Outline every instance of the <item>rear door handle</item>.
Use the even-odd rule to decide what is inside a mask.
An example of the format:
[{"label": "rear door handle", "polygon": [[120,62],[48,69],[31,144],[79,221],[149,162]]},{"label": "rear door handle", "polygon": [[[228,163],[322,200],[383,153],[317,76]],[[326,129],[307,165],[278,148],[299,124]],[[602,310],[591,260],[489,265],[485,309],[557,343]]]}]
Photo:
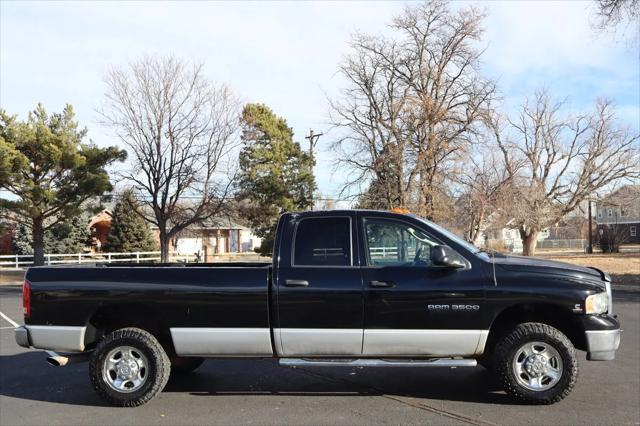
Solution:
[{"label": "rear door handle", "polygon": [[375,281],[375,280],[370,282],[370,286],[372,287],[381,288],[391,288],[395,287],[395,284],[393,282],[387,281]]},{"label": "rear door handle", "polygon": [[285,281],[285,286],[290,287],[305,287],[309,286],[309,282],[305,280],[301,280],[289,279]]}]

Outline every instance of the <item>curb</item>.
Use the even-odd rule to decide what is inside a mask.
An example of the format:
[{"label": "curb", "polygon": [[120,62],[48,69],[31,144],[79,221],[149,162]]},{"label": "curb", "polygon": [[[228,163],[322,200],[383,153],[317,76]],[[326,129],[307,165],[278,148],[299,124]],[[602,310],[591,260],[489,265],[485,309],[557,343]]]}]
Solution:
[{"label": "curb", "polygon": [[623,284],[615,285],[617,284],[612,285],[612,289],[616,291],[621,291],[619,290],[626,291],[640,291],[640,284],[634,284],[636,283],[632,284]]}]

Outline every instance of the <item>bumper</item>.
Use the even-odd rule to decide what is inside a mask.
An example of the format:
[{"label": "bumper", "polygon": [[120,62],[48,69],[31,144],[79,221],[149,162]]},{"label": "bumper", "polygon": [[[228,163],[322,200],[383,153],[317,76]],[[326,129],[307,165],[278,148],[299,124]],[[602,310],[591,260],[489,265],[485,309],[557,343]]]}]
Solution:
[{"label": "bumper", "polygon": [[84,342],[86,327],[54,326],[42,326],[28,325],[15,328],[15,339],[17,344],[23,347],[50,350],[64,352],[80,352],[84,351],[85,346]]},{"label": "bumper", "polygon": [[587,346],[588,346],[587,360],[598,361],[609,361],[615,359],[615,353],[619,346],[620,342],[621,331],[618,327],[617,329],[607,330],[587,330],[586,333]]},{"label": "bumper", "polygon": [[19,346],[27,348],[31,347],[29,333],[28,329],[24,326],[20,326],[20,327],[15,328],[14,333],[16,342]]}]

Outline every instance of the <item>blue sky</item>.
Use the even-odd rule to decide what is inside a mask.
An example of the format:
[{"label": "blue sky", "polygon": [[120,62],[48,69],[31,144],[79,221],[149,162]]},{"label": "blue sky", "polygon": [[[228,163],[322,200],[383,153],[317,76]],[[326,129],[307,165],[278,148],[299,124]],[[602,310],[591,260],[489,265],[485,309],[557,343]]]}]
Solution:
[{"label": "blue sky", "polygon": [[[326,98],[338,92],[342,82],[336,71],[341,58],[347,53],[350,34],[356,30],[372,33],[384,31],[389,19],[403,7],[401,2],[127,2],[1,2],[0,9],[0,106],[22,118],[41,101],[49,111],[60,110],[67,101],[74,106],[81,124],[88,127],[90,138],[100,145],[118,143],[107,128],[100,127],[95,109],[101,105],[105,90],[103,78],[109,65],[121,65],[142,54],[168,53],[205,63],[206,73],[213,80],[228,83],[246,102],[264,102],[287,119],[298,140],[306,146],[304,135],[311,128],[320,131],[328,130]],[[587,111],[597,97],[608,97],[616,102],[621,118],[636,129],[640,128],[640,57],[637,44],[630,44],[622,34],[597,33],[589,25],[593,19],[592,2],[569,1],[539,2],[492,1],[477,4],[489,12],[485,24],[483,70],[486,75],[496,80],[507,105],[512,109],[538,88],[545,87],[558,98],[568,98],[571,110]],[[329,133],[320,139],[319,163],[316,170],[320,191],[325,194],[337,194],[342,184],[341,172],[332,170],[332,154],[326,150],[333,136]],[[454,8],[470,3],[456,1]]]}]

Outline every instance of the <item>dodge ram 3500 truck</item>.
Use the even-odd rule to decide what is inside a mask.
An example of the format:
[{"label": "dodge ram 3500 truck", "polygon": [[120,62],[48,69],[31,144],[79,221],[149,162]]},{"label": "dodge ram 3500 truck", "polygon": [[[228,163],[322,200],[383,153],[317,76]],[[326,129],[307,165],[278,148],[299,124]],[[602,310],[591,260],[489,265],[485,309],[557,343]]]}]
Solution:
[{"label": "dodge ram 3500 truck", "polygon": [[90,380],[97,393],[113,405],[134,406],[147,402],[165,387],[171,372],[187,372],[199,367],[204,357],[278,358],[283,366],[416,367],[473,367],[479,363],[497,373],[506,391],[518,400],[534,403],[555,403],[569,394],[577,380],[578,366],[575,348],[587,352],[587,360],[613,360],[620,341],[620,325],[612,313],[611,278],[600,270],[551,261],[484,252],[435,224],[412,215],[378,211],[348,210],[287,213],[279,219],[272,263],[215,264],[99,265],[88,267],[33,267],[27,271],[23,294],[25,325],[16,329],[16,340],[20,346],[51,350],[49,362],[57,366],[89,359]]}]

